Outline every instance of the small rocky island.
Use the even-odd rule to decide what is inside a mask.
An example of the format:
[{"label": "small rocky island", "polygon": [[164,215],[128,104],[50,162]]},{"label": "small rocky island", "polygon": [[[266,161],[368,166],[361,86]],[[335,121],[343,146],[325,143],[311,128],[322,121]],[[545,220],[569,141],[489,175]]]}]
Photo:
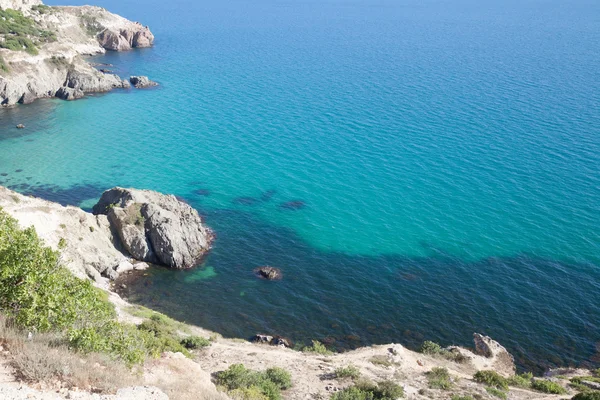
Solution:
[{"label": "small rocky island", "polygon": [[27,104],[39,98],[57,97],[66,100],[81,99],[86,93],[106,92],[116,88],[145,87],[153,86],[153,82],[144,77],[136,77],[141,84],[130,83],[130,79],[123,79],[107,70],[101,71],[85,60],[84,56],[103,54],[107,51],[125,51],[137,48],[149,47],[153,45],[154,37],[149,28],[137,22],[130,21],[99,7],[87,6],[46,6],[39,0],[0,0],[0,106],[11,106],[18,103]]}]

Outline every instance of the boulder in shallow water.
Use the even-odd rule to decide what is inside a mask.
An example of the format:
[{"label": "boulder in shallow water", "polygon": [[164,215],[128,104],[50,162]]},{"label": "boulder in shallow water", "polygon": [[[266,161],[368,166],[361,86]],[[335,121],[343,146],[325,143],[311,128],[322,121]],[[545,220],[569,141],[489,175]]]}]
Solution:
[{"label": "boulder in shallow water", "polygon": [[117,233],[123,245],[133,258],[137,260],[159,264],[179,269],[191,268],[199,263],[202,258],[209,250],[214,236],[208,227],[204,225],[197,211],[187,204],[180,201],[174,196],[146,190],[126,189],[117,187],[104,192],[100,200],[93,208],[94,214],[104,214],[108,216],[111,226]]},{"label": "boulder in shallow water", "polygon": [[24,124],[19,124],[15,127],[18,129],[23,129],[25,128]]},{"label": "boulder in shallow water", "polygon": [[282,274],[280,269],[269,266],[262,266],[255,269],[254,273],[261,278],[269,280],[278,280],[282,279]]},{"label": "boulder in shallow water", "polygon": [[155,82],[150,80],[147,76],[131,76],[129,80],[131,84],[132,85],[136,88],[146,88],[156,86],[159,84]]}]

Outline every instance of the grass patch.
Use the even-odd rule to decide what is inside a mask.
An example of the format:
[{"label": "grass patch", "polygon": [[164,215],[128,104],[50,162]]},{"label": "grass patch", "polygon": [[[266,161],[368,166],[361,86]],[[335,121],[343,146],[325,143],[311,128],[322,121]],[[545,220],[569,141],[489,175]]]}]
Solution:
[{"label": "grass patch", "polygon": [[395,400],[404,396],[404,391],[402,387],[395,383],[388,380],[375,383],[366,380],[357,382],[355,385],[344,389],[334,394],[331,398],[331,400]]},{"label": "grass patch", "polygon": [[336,378],[341,379],[347,378],[354,379],[358,379],[361,375],[359,370],[356,366],[352,365],[347,365],[349,366],[336,368],[334,372]]},{"label": "grass patch", "polygon": [[486,387],[486,391],[491,395],[499,398],[505,400],[507,399],[507,393],[504,391],[494,387]]},{"label": "grass patch", "polygon": [[36,334],[28,341],[26,332],[16,328],[12,322],[4,317],[0,317],[0,338],[2,343],[13,355],[12,365],[15,369],[19,378],[30,383],[59,381],[64,383],[68,388],[76,387],[88,390],[93,389],[100,392],[114,392],[117,388],[141,384],[137,376],[132,373],[123,363],[116,361],[105,355],[95,353],[87,354],[76,354],[70,351],[64,338],[56,333]]},{"label": "grass patch", "polygon": [[449,372],[446,368],[439,367],[435,367],[430,371],[426,373],[429,387],[433,389],[450,390],[453,386]]},{"label": "grass patch", "polygon": [[543,379],[537,379],[532,381],[531,386],[532,389],[545,393],[552,394],[563,394],[567,393],[566,389],[562,386],[556,382],[551,381]]},{"label": "grass patch", "polygon": [[487,386],[504,390],[508,390],[508,380],[496,372],[492,370],[483,370],[476,373],[473,378],[476,382],[485,384]]},{"label": "grass patch", "polygon": [[134,306],[126,307],[126,311],[130,314],[137,317],[156,321],[170,329],[176,331],[182,332],[187,334],[191,333],[190,327],[186,324],[178,321],[161,313],[152,310],[146,307],[138,305],[132,305]]},{"label": "grass patch", "polygon": [[369,360],[372,364],[378,365],[386,367],[390,367],[394,365],[395,364],[391,361],[390,361],[388,357],[384,355],[374,355],[376,356],[372,356]]},{"label": "grass patch", "polygon": [[259,400],[263,399],[272,400],[282,400],[281,391],[292,387],[291,376],[287,371],[280,368],[270,368],[263,372],[254,371],[246,368],[243,364],[234,364],[225,371],[220,372],[216,374],[216,384],[226,389],[230,397],[235,399],[254,400]]},{"label": "grass patch", "polygon": [[325,345],[318,341],[314,340],[313,340],[311,346],[306,346],[301,349],[301,351],[307,353],[311,353],[323,355],[329,355],[333,354],[333,352],[327,349]]}]

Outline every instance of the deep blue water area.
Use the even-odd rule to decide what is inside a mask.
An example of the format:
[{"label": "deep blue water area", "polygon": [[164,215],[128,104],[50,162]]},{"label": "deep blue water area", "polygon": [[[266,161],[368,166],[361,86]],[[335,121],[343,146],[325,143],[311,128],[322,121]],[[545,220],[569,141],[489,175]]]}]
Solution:
[{"label": "deep blue water area", "polygon": [[[512,350],[522,368],[540,371],[553,365],[600,365],[600,8],[598,1],[357,0],[353,1],[172,1],[96,0],[97,5],[149,25],[157,37],[154,48],[96,57],[122,76],[147,75],[161,84],[157,89],[117,91],[72,102],[49,100],[0,111],[0,184],[66,204],[90,208],[103,190],[116,185],[151,189],[179,195],[199,210],[218,237],[213,250],[200,267],[189,271],[154,270],[127,285],[127,298],[229,336],[248,337],[258,332],[284,335],[298,342],[319,339],[338,349],[395,341],[415,347],[424,340],[469,345],[473,331],[490,335]],[[257,279],[251,271],[262,264],[282,268],[284,280],[272,282]]]}]

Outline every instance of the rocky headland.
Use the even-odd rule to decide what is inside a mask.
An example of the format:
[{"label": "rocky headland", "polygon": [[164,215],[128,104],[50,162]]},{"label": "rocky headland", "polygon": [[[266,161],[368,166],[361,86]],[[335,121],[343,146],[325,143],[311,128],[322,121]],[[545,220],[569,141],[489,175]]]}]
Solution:
[{"label": "rocky headland", "polygon": [[0,0],[0,106],[11,106],[18,103],[27,104],[39,98],[57,97],[67,100],[82,98],[86,93],[106,92],[116,88],[131,88],[130,79],[124,79],[108,71],[100,71],[84,59],[85,56],[102,54],[108,51],[126,51],[136,48],[149,47],[153,45],[154,37],[149,28],[137,22],[130,21],[99,7],[89,6],[46,6],[39,0]]},{"label": "rocky headland", "polygon": [[[237,363],[258,372],[275,366],[290,372],[292,386],[282,392],[284,400],[327,399],[361,382],[386,382],[401,387],[405,399],[481,399],[554,400],[571,398],[579,392],[596,393],[597,372],[567,368],[548,372],[544,378],[517,374],[513,357],[503,346],[487,336],[474,334],[474,346],[470,349],[454,346],[444,348],[427,341],[419,353],[397,344],[371,346],[343,353],[332,353],[317,342],[302,351],[291,349],[289,341],[272,334],[257,332],[254,342],[238,339],[227,339],[199,327],[175,323],[182,336],[204,337],[206,344],[186,357],[180,353],[165,352],[159,359],[148,360],[133,378],[138,386],[122,388],[113,395],[90,393],[91,388],[73,388],[60,382],[52,382],[32,387],[21,383],[11,361],[15,354],[3,350],[0,342],[0,397],[10,399],[183,399],[228,399],[227,395],[215,387],[215,376]],[[95,280],[97,286],[109,292],[109,299],[115,306],[119,320],[126,323],[141,324],[153,315],[150,310],[131,305],[111,290],[110,280],[129,270],[149,268],[147,261],[175,268],[187,268],[196,264],[210,248],[213,235],[193,208],[175,197],[145,190],[115,188],[105,191],[91,214],[76,207],[66,207],[45,200],[22,195],[0,186],[0,208],[17,220],[23,228],[33,226],[45,243],[62,253],[61,263],[79,277]],[[234,391],[229,393],[234,398],[252,399]],[[593,399],[597,397],[577,397],[583,399]]]}]

